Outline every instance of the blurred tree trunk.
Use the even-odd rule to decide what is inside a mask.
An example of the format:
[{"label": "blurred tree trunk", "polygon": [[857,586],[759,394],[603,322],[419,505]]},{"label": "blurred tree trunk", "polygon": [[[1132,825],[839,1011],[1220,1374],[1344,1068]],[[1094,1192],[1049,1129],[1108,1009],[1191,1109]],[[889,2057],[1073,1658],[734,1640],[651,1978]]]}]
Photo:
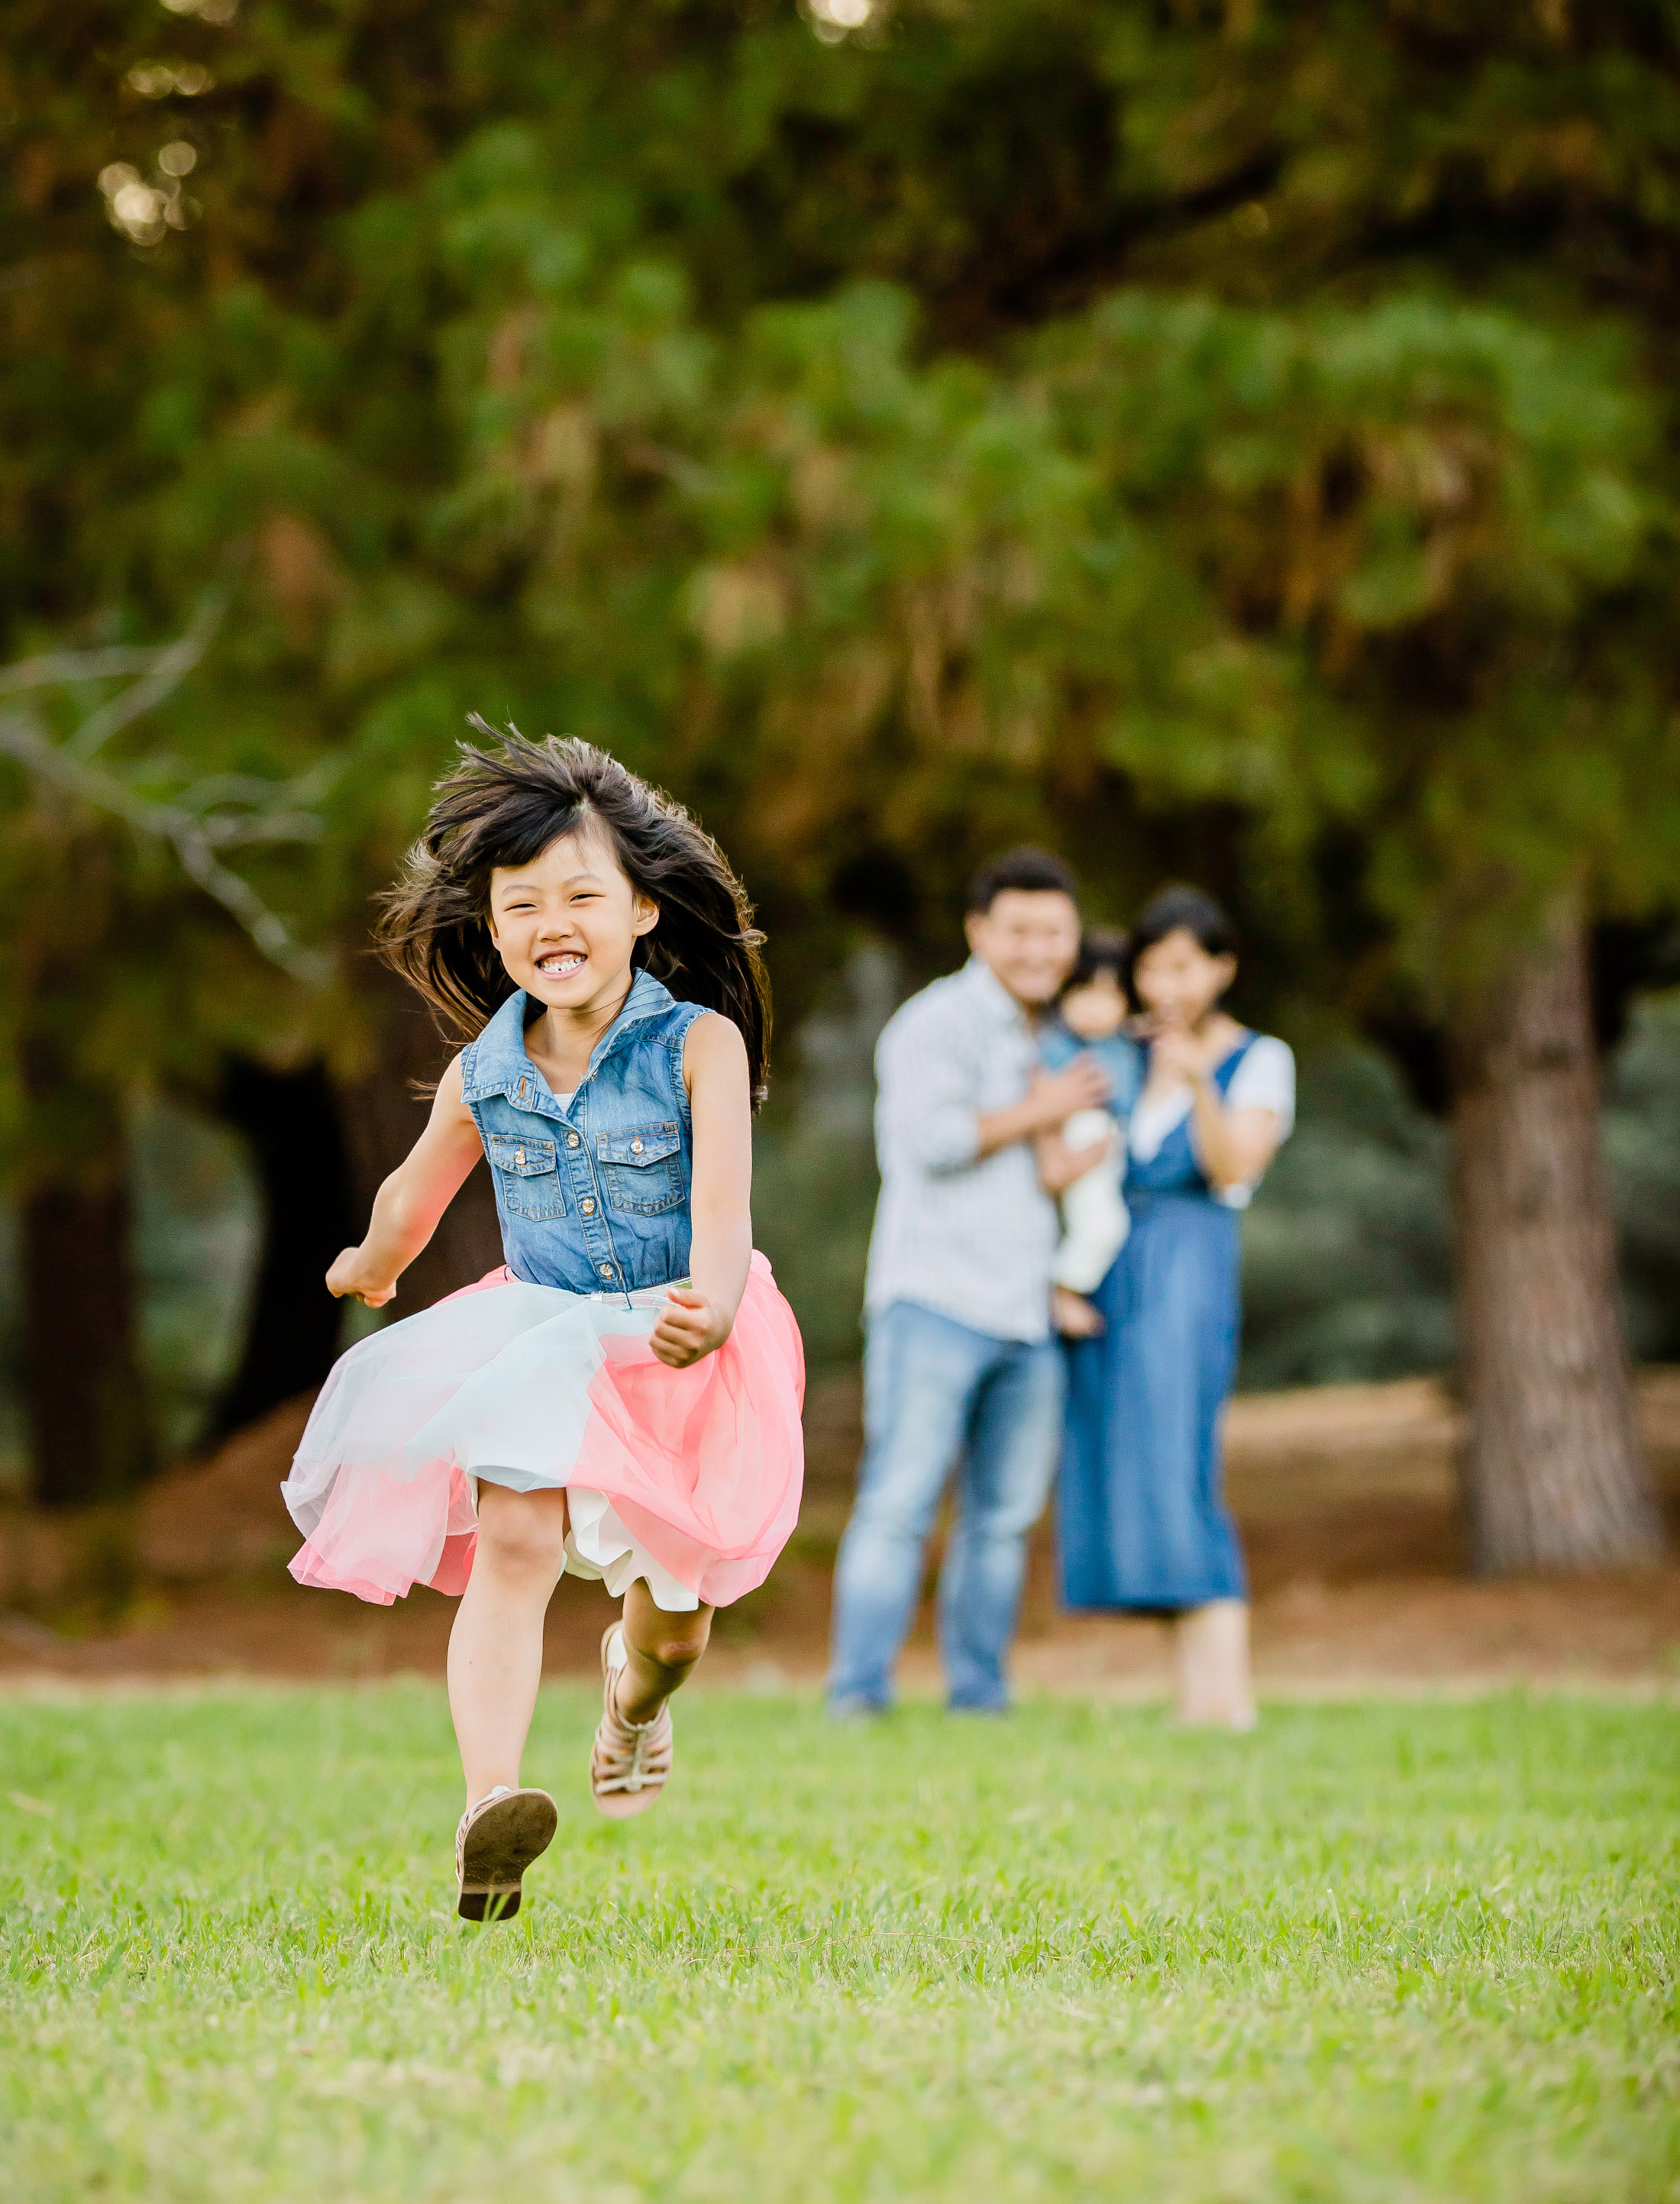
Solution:
[{"label": "blurred tree trunk", "polygon": [[[358,969],[359,989],[373,1035],[367,1072],[340,1087],[341,1117],[350,1160],[358,1237],[381,1182],[404,1158],[423,1129],[430,1105],[430,1090],[456,1051],[440,1038],[426,1010],[407,985],[380,962],[366,957]],[[487,1167],[476,1166],[443,1218],[430,1244],[402,1276],[389,1313],[394,1318],[411,1314],[483,1276],[503,1262],[500,1233]]]},{"label": "blurred tree trunk", "polygon": [[323,1067],[316,1064],[283,1072],[243,1058],[230,1063],[222,1086],[221,1113],[246,1140],[262,1184],[264,1236],[245,1354],[216,1418],[215,1436],[223,1436],[322,1382],[338,1352],[343,1311],[323,1284],[326,1269],[359,1229],[335,1093]]},{"label": "blurred tree trunk", "polygon": [[1474,1566],[1482,1573],[1599,1567],[1654,1561],[1662,1550],[1662,1532],[1636,1431],[1631,1376],[1618,1304],[1612,1221],[1600,1146],[1599,1100],[1583,922],[1573,907],[1556,915],[1530,952],[1496,985],[1460,1007],[1452,1027],[1455,1223],[1469,1425],[1462,1471]]},{"label": "blurred tree trunk", "polygon": [[20,1056],[31,1151],[20,1212],[25,1401],[34,1498],[48,1506],[116,1499],[137,1487],[156,1466],[155,1444],[140,1361],[132,1259],[130,1204],[123,1097],[107,1086],[95,1084],[73,1059],[80,1008],[70,969],[48,955],[33,966]]}]

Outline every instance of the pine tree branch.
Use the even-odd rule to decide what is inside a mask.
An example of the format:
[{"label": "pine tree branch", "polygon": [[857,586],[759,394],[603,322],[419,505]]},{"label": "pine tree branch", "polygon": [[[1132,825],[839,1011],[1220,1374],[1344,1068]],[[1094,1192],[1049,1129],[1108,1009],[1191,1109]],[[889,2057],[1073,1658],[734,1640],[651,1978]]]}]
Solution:
[{"label": "pine tree branch", "polygon": [[222,591],[210,591],[203,598],[187,629],[175,642],[156,651],[149,666],[133,686],[92,713],[72,736],[68,748],[77,757],[93,757],[113,734],[145,714],[171,691],[199,661],[225,614],[228,597]]},{"label": "pine tree branch", "polygon": [[68,685],[87,681],[145,672],[158,655],[155,647],[117,646],[98,650],[53,653],[21,661],[0,669],[0,694],[11,694],[31,689]]},{"label": "pine tree branch", "polygon": [[[119,816],[136,830],[169,843],[190,877],[229,911],[266,957],[311,990],[326,986],[334,967],[330,957],[298,943],[285,923],[249,885],[219,862],[215,852],[216,827],[234,822],[206,822],[177,805],[143,798],[116,776],[50,743],[33,724],[14,714],[0,714],[0,749],[39,778],[101,810]],[[252,832],[257,822],[241,822],[245,839],[302,838],[294,833]],[[283,830],[293,823],[281,815],[269,822],[273,830]],[[311,819],[311,837],[320,831],[320,821]]]},{"label": "pine tree branch", "polygon": [[288,783],[237,774],[208,775],[171,800],[147,797],[133,782],[169,773],[173,761],[156,756],[138,762],[128,777],[98,761],[98,754],[111,737],[160,704],[199,662],[226,611],[225,595],[207,594],[186,631],[170,644],[44,655],[0,670],[0,696],[135,675],[129,686],[87,715],[68,742],[55,744],[33,719],[15,710],[0,713],[0,749],[38,779],[170,846],[188,876],[231,914],[264,957],[312,991],[326,986],[334,969],[331,957],[302,945],[251,885],[220,862],[217,850],[252,844],[318,840],[325,831],[321,815],[307,806],[325,791],[332,773],[320,767]]}]

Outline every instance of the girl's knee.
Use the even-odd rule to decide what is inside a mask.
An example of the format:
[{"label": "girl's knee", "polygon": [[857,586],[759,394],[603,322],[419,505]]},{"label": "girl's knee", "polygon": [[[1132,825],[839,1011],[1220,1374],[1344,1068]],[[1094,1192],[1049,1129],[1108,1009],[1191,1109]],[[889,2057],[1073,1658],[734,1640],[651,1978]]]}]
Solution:
[{"label": "girl's knee", "polygon": [[654,1659],[666,1668],[687,1668],[697,1662],[706,1650],[710,1632],[689,1629],[679,1633],[662,1634],[653,1650]]},{"label": "girl's knee", "polygon": [[478,1527],[478,1555],[494,1569],[523,1575],[559,1574],[565,1558],[565,1516],[563,1508],[549,1504],[557,1496],[504,1493],[493,1508],[482,1509]]},{"label": "girl's knee", "polygon": [[692,1667],[703,1655],[709,1641],[711,1614],[666,1615],[660,1612],[655,1617],[656,1626],[646,1633],[645,1649],[649,1657],[665,1669],[683,1670]]},{"label": "girl's knee", "polygon": [[640,1656],[668,1670],[682,1671],[692,1667],[701,1656],[708,1642],[713,1609],[704,1603],[696,1610],[673,1612],[659,1609],[645,1580],[639,1578],[629,1587],[623,1612],[626,1641]]}]

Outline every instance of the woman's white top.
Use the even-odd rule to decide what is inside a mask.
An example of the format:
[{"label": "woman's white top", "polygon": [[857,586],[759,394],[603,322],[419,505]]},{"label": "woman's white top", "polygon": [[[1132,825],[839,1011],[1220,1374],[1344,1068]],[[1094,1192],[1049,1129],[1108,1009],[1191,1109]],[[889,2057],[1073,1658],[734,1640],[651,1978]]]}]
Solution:
[{"label": "woman's white top", "polygon": [[[1233,1075],[1224,1097],[1225,1105],[1233,1110],[1265,1109],[1276,1119],[1278,1144],[1288,1137],[1295,1121],[1295,1060],[1287,1045],[1273,1036],[1257,1035]],[[1193,1092],[1187,1083],[1163,1094],[1150,1095],[1146,1088],[1133,1108],[1129,1128],[1130,1153],[1140,1163],[1153,1160],[1168,1134],[1192,1112]],[[1230,1207],[1246,1207],[1258,1180],[1235,1184],[1216,1194],[1216,1198]]]}]

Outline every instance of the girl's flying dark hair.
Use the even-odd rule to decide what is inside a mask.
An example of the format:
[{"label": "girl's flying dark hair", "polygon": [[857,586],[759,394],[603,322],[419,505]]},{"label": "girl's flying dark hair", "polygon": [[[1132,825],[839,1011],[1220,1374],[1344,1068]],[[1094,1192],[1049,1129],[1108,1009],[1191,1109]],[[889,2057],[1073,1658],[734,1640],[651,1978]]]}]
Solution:
[{"label": "girl's flying dark hair", "polygon": [[556,838],[590,823],[603,831],[635,889],[660,907],[659,924],[636,942],[633,958],[683,999],[700,1003],[732,1020],[747,1045],[754,1103],[763,1099],[772,1024],[768,985],[745,891],[719,847],[681,806],[633,774],[606,751],[577,738],[528,740],[511,726],[504,734],[473,714],[468,723],[496,746],[488,751],[462,744],[458,765],[437,783],[424,832],[406,855],[399,880],[383,897],[376,934],[385,959],[419,991],[451,1039],[470,1040],[515,989],[489,935],[487,921],[492,869],[529,863]]},{"label": "girl's flying dark hair", "polygon": [[1202,891],[1188,886],[1174,886],[1162,890],[1150,902],[1133,926],[1121,981],[1127,993],[1135,999],[1133,976],[1138,961],[1145,951],[1178,931],[1187,930],[1203,950],[1210,956],[1235,955],[1239,945],[1235,929],[1220,904]]}]

